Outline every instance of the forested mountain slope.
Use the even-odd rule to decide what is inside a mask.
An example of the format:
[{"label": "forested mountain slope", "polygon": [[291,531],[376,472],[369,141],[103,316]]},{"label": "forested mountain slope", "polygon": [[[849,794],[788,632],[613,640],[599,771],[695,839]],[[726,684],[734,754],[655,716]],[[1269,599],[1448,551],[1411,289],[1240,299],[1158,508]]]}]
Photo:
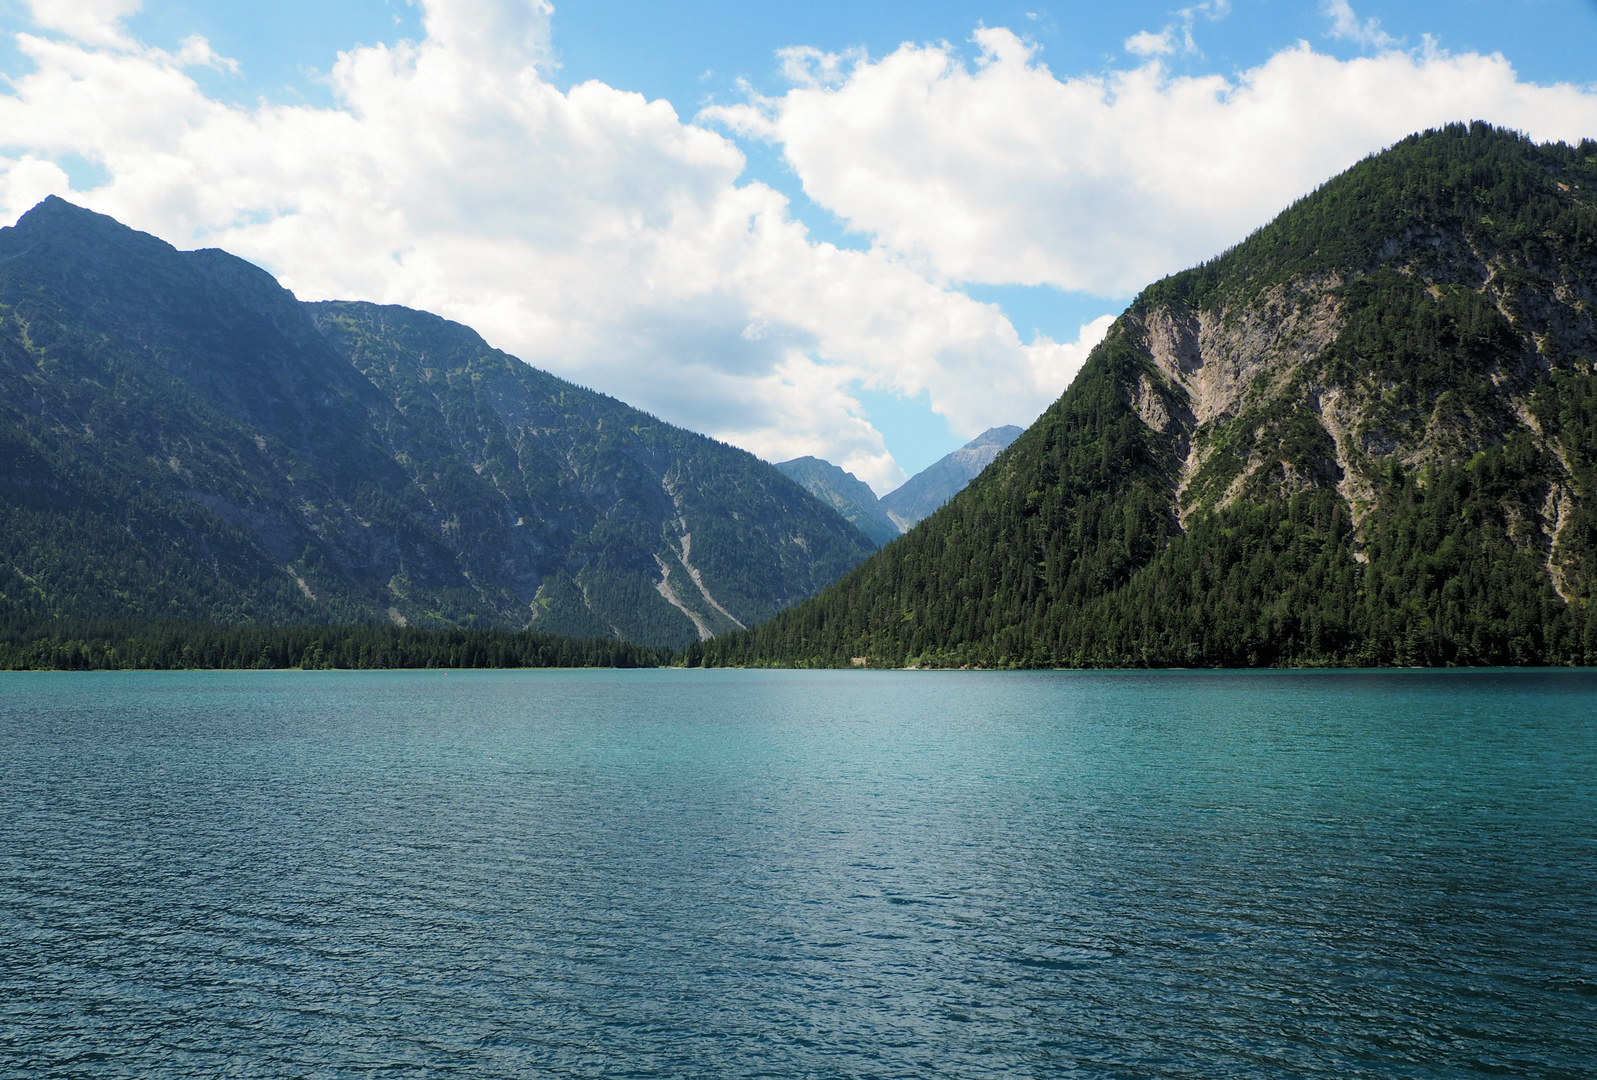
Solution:
[{"label": "forested mountain slope", "polygon": [[1114,326],[1068,390],[984,475],[925,522],[818,596],[749,633],[713,642],[694,657],[708,663],[1143,665],[1597,663],[1597,144],[1543,145],[1476,123],[1413,136],[1332,180],[1221,258],[1148,287]]},{"label": "forested mountain slope", "polygon": [[882,508],[873,490],[853,474],[830,462],[810,455],[776,463],[777,469],[834,509],[863,532],[878,546],[897,538],[903,532]]},{"label": "forested mountain slope", "polygon": [[237,623],[354,622],[497,626],[678,645],[763,619],[839,577],[873,547],[863,535],[763,461],[533,369],[489,347],[469,329],[420,312],[362,304],[302,305],[262,270],[217,250],[185,252],[53,197],[0,233],[0,614],[10,619],[175,619]]}]

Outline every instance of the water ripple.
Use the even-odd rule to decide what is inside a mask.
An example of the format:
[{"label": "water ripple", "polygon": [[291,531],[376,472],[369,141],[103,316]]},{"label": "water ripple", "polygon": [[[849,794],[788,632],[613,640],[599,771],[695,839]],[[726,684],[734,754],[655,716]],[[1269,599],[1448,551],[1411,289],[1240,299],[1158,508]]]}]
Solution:
[{"label": "water ripple", "polygon": [[1309,1077],[1590,1076],[1597,1046],[1597,677],[1585,673],[1009,675],[977,673],[528,672],[0,675],[0,1073],[20,1077],[224,1076]]}]

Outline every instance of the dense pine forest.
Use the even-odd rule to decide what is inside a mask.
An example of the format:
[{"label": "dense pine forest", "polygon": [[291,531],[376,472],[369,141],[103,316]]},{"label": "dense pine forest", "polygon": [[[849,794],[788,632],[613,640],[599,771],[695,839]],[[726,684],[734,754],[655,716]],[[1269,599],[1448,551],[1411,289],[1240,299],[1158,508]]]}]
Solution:
[{"label": "dense pine forest", "polygon": [[307,626],[271,627],[184,623],[149,623],[133,621],[37,623],[13,621],[0,625],[0,670],[178,670],[201,669],[455,669],[604,667],[621,668],[655,667],[672,659],[671,653],[612,639],[579,639],[537,633],[471,629],[429,630],[410,628],[351,626]]},{"label": "dense pine forest", "polygon": [[1151,666],[1597,664],[1597,143],[1546,146],[1477,123],[1414,136],[1333,180],[1221,258],[1148,287],[1110,331],[1065,395],[961,495],[818,596],[752,630],[691,647],[688,663],[907,666]]}]

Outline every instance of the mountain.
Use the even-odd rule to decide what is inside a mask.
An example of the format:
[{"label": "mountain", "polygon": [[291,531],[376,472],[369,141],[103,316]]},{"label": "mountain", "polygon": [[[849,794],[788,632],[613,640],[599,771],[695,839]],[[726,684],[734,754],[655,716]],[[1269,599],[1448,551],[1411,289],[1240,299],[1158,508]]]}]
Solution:
[{"label": "mountain", "polygon": [[1023,432],[1018,426],[993,427],[922,471],[880,500],[867,485],[831,462],[807,456],[776,464],[777,468],[841,514],[880,546],[897,537],[931,514],[978,475]]},{"label": "mountain", "polygon": [[804,456],[775,464],[777,469],[822,501],[831,506],[842,516],[862,531],[878,546],[898,537],[902,530],[881,506],[873,490],[852,474],[829,462],[812,456]]},{"label": "mountain", "polygon": [[758,458],[546,374],[492,348],[468,328],[421,312],[359,303],[301,304],[264,271],[219,250],[185,251],[52,197],[0,234],[0,615],[10,619],[166,619],[248,624],[389,622],[424,627],[489,626],[677,645],[760,621],[833,581],[872,550],[868,538]]},{"label": "mountain", "polygon": [[748,633],[716,641],[694,655],[703,663],[1061,666],[1332,664],[1596,664],[1597,652],[1597,142],[1543,145],[1476,123],[1413,136],[1335,178],[1219,259],[1149,286],[1113,326],[1067,391],[986,473],[925,522],[821,594]]},{"label": "mountain", "polygon": [[906,532],[916,524],[933,513],[975,478],[1021,435],[1023,429],[1010,425],[990,429],[920,472],[879,501],[881,506],[902,532]]}]

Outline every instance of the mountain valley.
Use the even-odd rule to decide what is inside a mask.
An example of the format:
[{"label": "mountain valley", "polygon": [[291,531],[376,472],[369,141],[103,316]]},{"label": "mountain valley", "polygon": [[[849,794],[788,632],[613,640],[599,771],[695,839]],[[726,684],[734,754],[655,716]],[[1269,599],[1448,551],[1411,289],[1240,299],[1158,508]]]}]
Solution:
[{"label": "mountain valley", "polygon": [[992,428],[940,459],[879,500],[866,483],[830,462],[808,456],[777,463],[776,467],[865,532],[879,546],[903,534],[959,492],[1023,432],[1020,427],[1008,426]]},{"label": "mountain valley", "polygon": [[[1597,143],[1542,144],[1477,123],[1414,135],[1337,176],[1221,257],[1149,285],[1110,329],[1066,392],[1029,429],[993,428],[881,499],[848,472],[815,457],[771,464],[520,363],[462,325],[406,308],[355,302],[301,303],[258,268],[217,250],[186,252],[52,197],[0,234],[0,623],[13,629],[80,619],[241,627],[317,626],[535,632],[683,651],[688,664],[964,667],[1597,664]],[[554,645],[480,638],[511,655],[567,656]]]}]

